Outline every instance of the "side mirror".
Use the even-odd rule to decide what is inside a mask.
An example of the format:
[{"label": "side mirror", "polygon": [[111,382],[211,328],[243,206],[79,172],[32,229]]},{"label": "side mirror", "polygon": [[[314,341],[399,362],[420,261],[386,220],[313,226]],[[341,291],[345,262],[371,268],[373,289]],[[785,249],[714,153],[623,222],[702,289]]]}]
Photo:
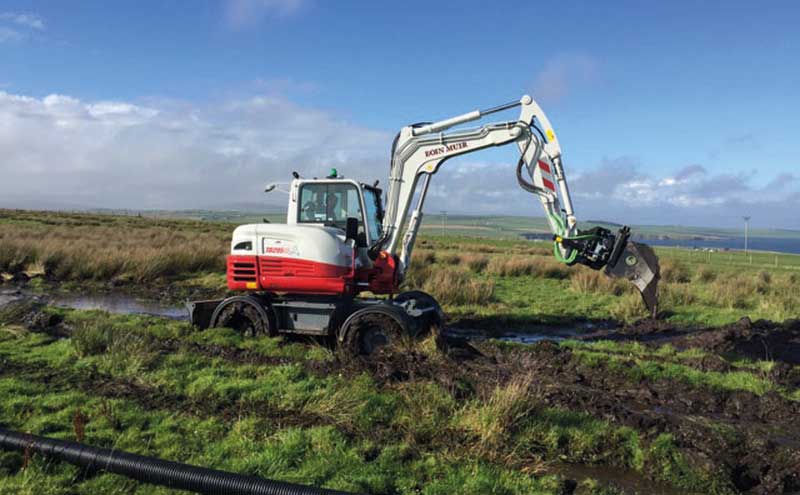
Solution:
[{"label": "side mirror", "polygon": [[345,235],[347,240],[351,239],[356,241],[358,234],[358,219],[354,217],[347,217],[346,222]]}]

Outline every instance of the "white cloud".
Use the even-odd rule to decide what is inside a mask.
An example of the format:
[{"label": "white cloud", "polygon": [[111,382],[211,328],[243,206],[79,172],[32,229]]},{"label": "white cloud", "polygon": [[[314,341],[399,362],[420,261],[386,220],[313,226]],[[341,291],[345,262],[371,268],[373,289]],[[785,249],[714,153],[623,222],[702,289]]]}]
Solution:
[{"label": "white cloud", "polygon": [[0,15],[0,21],[4,21],[28,28],[39,30],[45,30],[45,25],[43,19],[37,15],[28,13],[1,12]]},{"label": "white cloud", "polygon": [[391,135],[341,121],[322,111],[298,106],[280,97],[256,97],[203,107],[180,104],[141,105],[120,101],[85,102],[69,96],[53,94],[40,99],[0,92],[0,177],[0,205],[5,206],[44,206],[66,204],[89,207],[180,208],[264,203],[260,185],[273,180],[286,180],[293,169],[306,176],[321,175],[334,165],[347,175],[370,179],[380,170],[374,164],[386,162]]},{"label": "white cloud", "polygon": [[797,177],[791,174],[780,174],[760,186],[760,181],[767,178],[749,172],[727,173],[710,173],[703,167],[696,164],[680,168],[676,172],[658,175],[639,172],[639,164],[634,160],[624,157],[613,160],[604,160],[598,167],[575,176],[570,185],[576,206],[583,217],[600,218],[621,222],[662,224],[669,223],[700,225],[736,225],[740,216],[759,211],[762,215],[762,225],[792,228],[800,228],[794,212],[800,207],[800,194]]},{"label": "white cloud", "polygon": [[21,41],[24,37],[24,35],[18,31],[7,27],[0,26],[0,43],[13,42]]},{"label": "white cloud", "polygon": [[[391,133],[366,128],[338,119],[326,111],[299,106],[282,96],[270,94],[234,99],[204,106],[172,101],[156,101],[145,104],[123,101],[85,101],[66,95],[53,94],[42,98],[0,92],[0,207],[97,207],[156,208],[235,207],[271,204],[285,208],[285,196],[264,196],[261,188],[266,182],[288,180],[293,169],[305,176],[323,176],[333,166],[346,175],[366,181],[386,180]],[[668,173],[652,173],[635,158],[625,156],[601,161],[597,166],[580,172],[567,163],[567,176],[579,219],[604,219],[621,223],[644,224],[738,225],[741,214],[759,215],[762,225],[800,229],[796,216],[800,206],[800,177],[789,173],[772,177],[747,173],[712,173],[696,163]],[[514,174],[514,162],[470,162],[480,154],[449,160],[432,180],[426,212],[446,210],[452,213],[543,215],[537,199],[517,186]]]},{"label": "white cloud", "polygon": [[226,0],[224,7],[225,19],[229,27],[236,29],[248,27],[255,25],[267,18],[284,18],[292,15],[298,12],[306,4],[306,0]]}]

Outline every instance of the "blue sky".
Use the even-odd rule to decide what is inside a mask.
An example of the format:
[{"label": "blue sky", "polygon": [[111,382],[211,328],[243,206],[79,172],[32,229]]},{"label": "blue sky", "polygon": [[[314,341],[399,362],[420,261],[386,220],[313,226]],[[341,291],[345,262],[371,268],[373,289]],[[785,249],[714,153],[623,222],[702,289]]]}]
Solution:
[{"label": "blue sky", "polygon": [[[754,225],[797,229],[800,188],[796,132],[800,107],[799,6],[791,2],[503,2],[491,6],[485,2],[339,2],[316,0],[225,0],[198,2],[3,2],[0,13],[0,171],[8,179],[0,184],[1,206],[177,208],[277,204],[254,185],[285,178],[293,168],[312,176],[333,165],[361,179],[385,178],[391,136],[409,122],[438,119],[532,94],[541,103],[559,133],[579,217],[633,223],[738,225],[741,214],[752,214]],[[537,204],[517,189],[513,176],[514,153],[512,148],[469,155],[447,164],[436,178],[427,210],[473,213],[540,214]]]}]

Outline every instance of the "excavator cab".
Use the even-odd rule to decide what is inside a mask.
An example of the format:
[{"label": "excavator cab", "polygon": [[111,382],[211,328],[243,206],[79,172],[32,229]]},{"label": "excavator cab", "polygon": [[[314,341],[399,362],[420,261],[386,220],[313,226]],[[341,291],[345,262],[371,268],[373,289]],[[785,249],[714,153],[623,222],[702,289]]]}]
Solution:
[{"label": "excavator cab", "polygon": [[348,219],[352,218],[358,221],[357,235],[360,242],[369,245],[375,242],[382,235],[383,208],[381,198],[382,192],[379,188],[341,177],[331,177],[324,179],[297,179],[291,183],[290,201],[287,217],[287,224],[312,224],[338,228],[346,232]]}]

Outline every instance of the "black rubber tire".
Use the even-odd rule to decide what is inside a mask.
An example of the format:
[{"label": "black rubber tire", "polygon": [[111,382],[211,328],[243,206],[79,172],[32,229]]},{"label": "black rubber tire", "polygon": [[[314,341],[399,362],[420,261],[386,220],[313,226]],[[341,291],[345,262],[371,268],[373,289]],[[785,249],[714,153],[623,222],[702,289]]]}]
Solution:
[{"label": "black rubber tire", "polygon": [[225,300],[217,306],[210,319],[210,327],[224,327],[231,328],[242,334],[243,337],[272,336],[278,335],[274,319],[272,315],[272,309],[267,302],[251,296],[235,296]]},{"label": "black rubber tire", "polygon": [[427,335],[433,327],[442,327],[445,320],[445,315],[438,301],[432,296],[424,291],[414,290],[401,293],[394,298],[394,303],[404,303],[415,298],[417,302],[415,306],[425,308],[430,307],[434,307],[435,311],[427,312],[417,318],[420,336]]},{"label": "black rubber tire", "polygon": [[398,343],[403,339],[411,336],[416,333],[413,322],[402,309],[384,304],[380,304],[360,309],[349,316],[342,326],[339,332],[339,341],[348,351],[354,354],[369,355],[381,347]]}]

